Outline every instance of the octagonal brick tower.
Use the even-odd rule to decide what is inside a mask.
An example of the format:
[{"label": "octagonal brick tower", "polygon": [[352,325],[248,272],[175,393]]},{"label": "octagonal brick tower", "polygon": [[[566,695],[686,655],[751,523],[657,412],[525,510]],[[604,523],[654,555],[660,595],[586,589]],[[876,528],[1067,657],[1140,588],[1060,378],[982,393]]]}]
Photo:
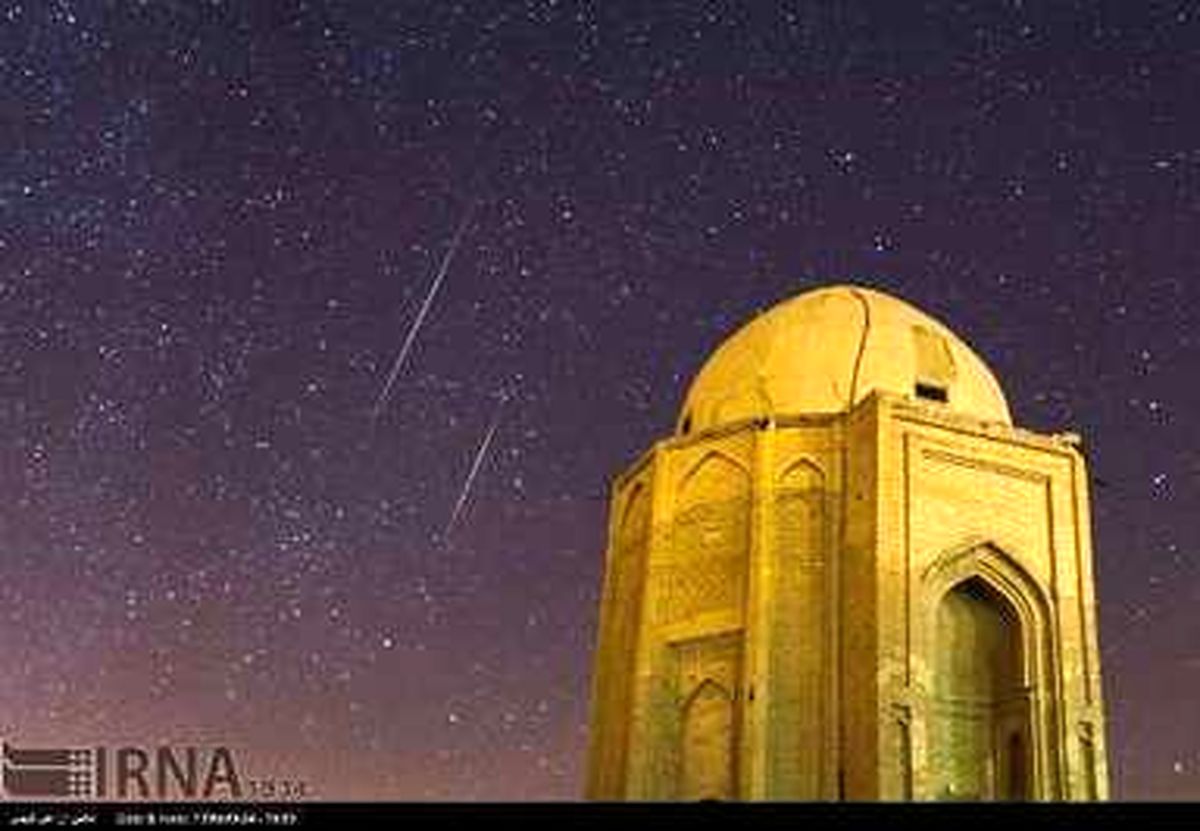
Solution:
[{"label": "octagonal brick tower", "polygon": [[1013,426],[1003,391],[983,361],[945,326],[900,300],[866,288],[837,286],[805,293],[766,311],[729,338],[706,363],[688,391],[675,434],[658,442],[614,481],[598,646],[595,654],[587,795],[595,799],[959,800],[964,799],[1090,800],[1107,798],[1108,782],[1093,582],[1087,475],[1077,436],[1036,434]]}]

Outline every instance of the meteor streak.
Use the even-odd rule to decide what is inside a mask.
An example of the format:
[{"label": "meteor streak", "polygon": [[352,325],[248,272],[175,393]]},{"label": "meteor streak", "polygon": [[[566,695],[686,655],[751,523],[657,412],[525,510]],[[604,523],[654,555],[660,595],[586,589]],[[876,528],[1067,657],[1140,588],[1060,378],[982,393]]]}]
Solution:
[{"label": "meteor streak", "polygon": [[472,466],[465,480],[449,520],[441,536],[443,542],[447,539],[465,504],[474,481],[485,458],[494,435],[499,425],[504,399],[501,398],[490,426],[476,453]]},{"label": "meteor streak", "polygon": [[376,419],[387,402],[394,384],[401,371],[409,353],[446,275],[470,222],[475,206],[473,202],[468,208],[453,237],[451,243],[443,257],[433,282],[393,363],[388,377],[372,408],[372,419]]}]

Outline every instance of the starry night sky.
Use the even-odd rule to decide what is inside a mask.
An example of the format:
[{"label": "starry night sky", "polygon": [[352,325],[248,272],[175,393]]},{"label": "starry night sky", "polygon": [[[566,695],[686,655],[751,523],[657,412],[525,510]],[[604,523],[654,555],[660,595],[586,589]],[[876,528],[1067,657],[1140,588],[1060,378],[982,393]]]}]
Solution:
[{"label": "starry night sky", "polygon": [[[735,3],[731,2],[257,2],[8,0],[0,5],[0,736],[21,744],[230,744],[245,775],[303,778],[320,798],[569,800],[580,796],[609,479],[672,426],[688,382],[710,351],[759,309],[822,284],[851,281],[892,292],[946,322],[987,360],[1005,388],[1019,425],[1083,433],[1092,467],[1098,593],[1115,796],[1200,798],[1200,113],[1200,9],[1188,2]],[[418,316],[422,323],[402,363],[396,360]]]}]

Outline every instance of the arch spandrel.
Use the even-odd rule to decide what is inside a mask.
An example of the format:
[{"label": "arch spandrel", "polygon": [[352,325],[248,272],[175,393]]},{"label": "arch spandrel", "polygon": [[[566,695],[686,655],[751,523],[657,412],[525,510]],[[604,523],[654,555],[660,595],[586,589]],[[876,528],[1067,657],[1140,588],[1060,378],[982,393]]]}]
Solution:
[{"label": "arch spandrel", "polygon": [[1047,589],[1021,564],[1019,559],[993,541],[971,543],[951,549],[936,557],[925,569],[921,576],[922,598],[928,602],[938,599],[956,585],[973,577],[980,578],[1012,604],[1021,617],[1021,623],[1044,631],[1051,615]]},{"label": "arch spandrel", "polygon": [[814,461],[806,457],[802,457],[788,463],[778,475],[776,487],[782,489],[804,491],[818,490],[824,488],[825,475],[821,467]]},{"label": "arch spandrel", "polygon": [[678,477],[676,491],[676,509],[685,508],[698,501],[703,501],[708,493],[735,490],[728,487],[729,482],[733,482],[748,491],[750,486],[750,472],[746,464],[723,450],[717,449],[709,449],[697,460],[688,466],[683,474]]}]

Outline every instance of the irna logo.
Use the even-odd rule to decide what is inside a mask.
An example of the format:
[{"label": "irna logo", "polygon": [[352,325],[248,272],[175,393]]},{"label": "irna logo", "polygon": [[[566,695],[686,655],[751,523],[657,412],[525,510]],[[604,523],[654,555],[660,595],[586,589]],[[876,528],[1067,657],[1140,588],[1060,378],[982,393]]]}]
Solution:
[{"label": "irna logo", "polygon": [[4,742],[2,746],[2,781],[4,794],[10,798],[27,799],[67,798],[92,799],[113,798],[123,800],[241,799],[243,788],[233,753],[226,747],[205,748],[161,746],[153,750],[138,747],[46,748],[23,748]]}]

